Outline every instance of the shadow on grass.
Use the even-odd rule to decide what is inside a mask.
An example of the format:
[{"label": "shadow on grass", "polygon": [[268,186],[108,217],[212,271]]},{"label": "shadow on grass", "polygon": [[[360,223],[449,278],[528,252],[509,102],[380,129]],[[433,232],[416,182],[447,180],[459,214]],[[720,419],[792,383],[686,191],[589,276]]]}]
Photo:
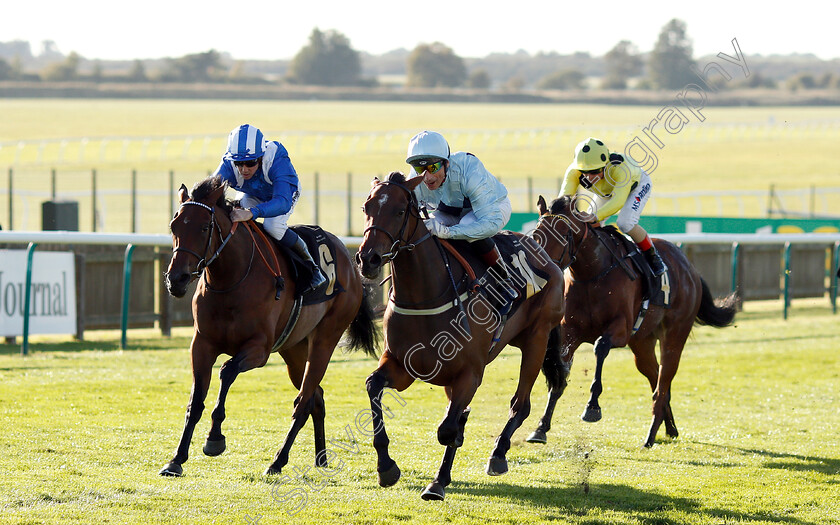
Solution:
[{"label": "shadow on grass", "polygon": [[746,455],[755,455],[768,458],[763,467],[767,468],[806,472],[815,472],[830,475],[837,475],[840,471],[840,459],[819,457],[776,452],[758,449],[749,449],[738,447],[702,442],[694,442],[701,445],[717,448],[740,453]]},{"label": "shadow on grass", "polygon": [[[448,494],[468,494],[484,498],[506,500],[518,504],[543,508],[545,520],[560,520],[571,515],[580,517],[600,513],[607,515],[614,513],[623,513],[645,524],[668,525],[682,525],[686,518],[680,514],[694,515],[699,521],[712,519],[716,523],[767,521],[804,525],[818,525],[812,522],[777,515],[748,513],[735,510],[704,507],[699,499],[666,496],[655,492],[648,492],[627,485],[599,484],[558,487],[532,487],[498,483],[476,483],[454,481],[447,490]],[[593,517],[579,522],[583,524],[609,524],[615,521],[608,518]],[[667,513],[672,513],[674,517],[667,517]]]}]

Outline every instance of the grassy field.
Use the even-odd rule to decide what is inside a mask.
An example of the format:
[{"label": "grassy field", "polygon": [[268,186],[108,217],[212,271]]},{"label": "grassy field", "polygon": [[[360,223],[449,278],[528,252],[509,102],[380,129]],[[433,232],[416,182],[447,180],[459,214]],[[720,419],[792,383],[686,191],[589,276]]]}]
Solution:
[{"label": "grassy field", "polygon": [[[650,393],[628,350],[613,350],[605,367],[604,420],[591,425],[580,421],[594,362],[590,344],[578,349],[568,390],[559,403],[547,446],[524,443],[542,410],[545,392],[541,379],[534,391],[532,416],[514,436],[508,475],[491,479],[483,467],[505,418],[518,367],[518,353],[509,348],[488,369],[474,402],[464,444],[457,456],[445,502],[422,502],[418,493],[435,474],[442,454],[434,433],[446,405],[442,390],[419,382],[400,395],[404,403],[388,403],[395,417],[386,420],[393,454],[404,474],[396,486],[384,490],[376,484],[375,454],[369,438],[360,434],[354,419],[367,405],[363,379],[376,367],[372,358],[338,352],[323,382],[326,395],[328,448],[335,453],[331,470],[314,469],[311,423],[298,436],[283,485],[262,475],[286,431],[294,393],[279,357],[238,379],[228,399],[227,451],[218,458],[205,457],[200,450],[209,425],[209,407],[199,425],[183,479],[162,478],[156,473],[170,459],[180,433],[191,380],[187,348],[190,331],[178,331],[170,340],[133,330],[128,351],[119,351],[114,333],[91,333],[92,341],[71,343],[43,336],[33,340],[31,356],[22,358],[14,346],[0,346],[0,411],[3,423],[0,496],[0,523],[301,523],[324,524],[440,523],[705,524],[770,524],[815,525],[840,523],[840,360],[837,321],[823,302],[797,301],[788,322],[780,322],[780,303],[749,302],[737,318],[737,326],[721,330],[698,326],[684,353],[674,385],[672,404],[681,436],[674,442],[661,434],[653,449],[640,448],[650,417]],[[219,379],[214,379],[207,405],[212,407]]]},{"label": "grassy field", "polygon": [[[79,201],[81,230],[90,230],[93,219],[91,209],[92,169],[97,169],[99,231],[128,231],[131,207],[128,198],[132,170],[137,170],[139,232],[164,234],[169,216],[169,171],[175,174],[174,186],[194,184],[217,166],[228,130],[247,121],[286,143],[303,184],[304,196],[295,212],[302,222],[312,222],[316,206],[311,200],[316,172],[320,177],[319,221],[342,234],[349,210],[352,222],[360,222],[357,211],[372,176],[405,169],[404,150],[410,136],[421,129],[436,129],[448,135],[452,148],[473,151],[512,190],[515,211],[534,211],[525,189],[531,177],[535,193],[557,193],[557,181],[570,161],[575,144],[591,135],[601,137],[616,151],[638,136],[656,156],[654,201],[658,193],[746,190],[767,191],[771,184],[780,189],[840,186],[833,153],[840,136],[840,107],[707,107],[701,111],[704,121],[684,110],[688,123],[671,122],[671,133],[664,129],[668,107],[565,104],[477,104],[376,102],[101,100],[0,99],[0,168],[11,167],[16,198],[14,223],[17,229],[40,229],[40,202],[50,196],[50,169],[56,169],[56,197]],[[742,209],[733,201],[724,203],[723,215],[759,216],[766,199],[759,198]],[[350,201],[346,197],[348,172],[353,174]],[[702,202],[712,215],[720,211],[713,202]],[[0,218],[7,219],[8,205],[3,198]],[[645,127],[655,133],[659,146],[644,131]],[[669,213],[667,201],[658,213]],[[21,141],[28,146],[19,151]]]}]

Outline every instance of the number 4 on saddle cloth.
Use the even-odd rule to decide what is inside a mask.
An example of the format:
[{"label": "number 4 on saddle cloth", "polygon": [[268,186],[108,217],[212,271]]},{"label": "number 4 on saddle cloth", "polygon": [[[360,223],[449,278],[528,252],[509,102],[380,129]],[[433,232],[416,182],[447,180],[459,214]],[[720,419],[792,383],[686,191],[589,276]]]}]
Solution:
[{"label": "number 4 on saddle cloth", "polygon": [[[517,234],[509,231],[503,231],[493,236],[494,240],[507,267],[511,285],[518,290],[518,297],[513,304],[507,317],[512,317],[525,300],[542,290],[547,282],[548,274],[534,266],[550,260],[542,248],[522,245]],[[487,265],[476,256],[467,241],[450,239],[441,242],[445,247],[446,243],[458,254],[447,252],[447,256],[451,255],[458,259],[465,268],[465,273],[455,285],[459,295],[476,292],[480,293],[498,310],[504,300],[495,271],[488,271]]]},{"label": "number 4 on saddle cloth", "polygon": [[[641,308],[633,328],[634,333],[641,326],[648,308],[651,304],[670,308],[671,294],[669,275],[667,268],[657,281],[649,264],[635,242],[621,232],[613,225],[608,225],[594,230],[605,247],[613,254],[614,264],[602,273],[610,272],[617,266],[621,267],[631,280],[641,277],[642,299]],[[627,264],[628,258],[633,266]]]}]

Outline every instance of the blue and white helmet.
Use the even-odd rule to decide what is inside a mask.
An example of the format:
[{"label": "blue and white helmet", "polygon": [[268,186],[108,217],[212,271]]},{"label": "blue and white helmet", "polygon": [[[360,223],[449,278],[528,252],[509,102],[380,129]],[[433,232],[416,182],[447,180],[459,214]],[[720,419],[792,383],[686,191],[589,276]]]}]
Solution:
[{"label": "blue and white helmet", "polygon": [[228,141],[227,150],[224,156],[225,160],[244,161],[258,159],[264,155],[266,146],[263,134],[258,128],[248,124],[244,124],[232,130],[229,135]]},{"label": "blue and white helmet", "polygon": [[439,133],[432,131],[423,131],[414,136],[410,141],[407,150],[406,164],[425,166],[428,163],[433,163],[439,160],[448,160],[450,156],[450,147],[444,137]]}]

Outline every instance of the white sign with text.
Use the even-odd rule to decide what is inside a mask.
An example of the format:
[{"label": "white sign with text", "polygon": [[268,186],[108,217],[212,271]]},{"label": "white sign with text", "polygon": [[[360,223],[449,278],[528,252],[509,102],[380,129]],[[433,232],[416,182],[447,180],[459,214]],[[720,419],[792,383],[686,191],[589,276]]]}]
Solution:
[{"label": "white sign with text", "polygon": [[[29,305],[29,334],[76,334],[76,316],[75,262],[73,252],[35,252],[33,256]],[[23,334],[27,254],[25,250],[0,250],[0,336],[18,336]]]}]

